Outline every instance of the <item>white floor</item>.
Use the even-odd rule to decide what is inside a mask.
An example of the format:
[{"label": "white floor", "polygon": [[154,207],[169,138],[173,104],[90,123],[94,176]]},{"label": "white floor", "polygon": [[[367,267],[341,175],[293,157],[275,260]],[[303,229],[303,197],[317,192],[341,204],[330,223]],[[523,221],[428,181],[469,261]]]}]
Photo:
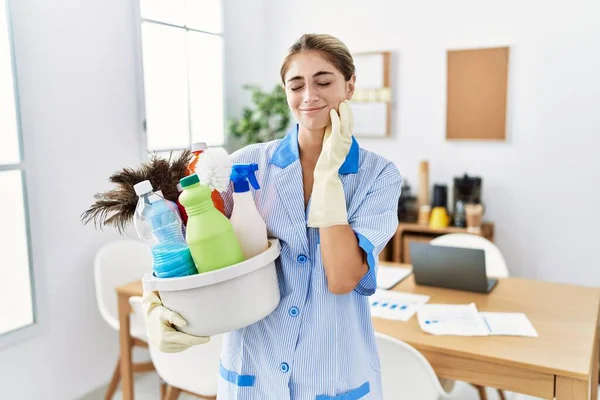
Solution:
[{"label": "white floor", "polygon": [[[136,377],[135,390],[135,396],[136,400],[160,400],[159,381],[158,376],[154,373],[140,374]],[[469,385],[458,381],[452,393],[452,400],[479,400],[476,390]],[[106,388],[104,386],[80,399],[81,400],[103,400]],[[536,400],[537,398],[520,394],[510,393],[506,393],[508,400]],[[492,389],[487,389],[488,400],[498,400],[497,392]],[[197,400],[197,397],[182,394],[178,400]],[[112,400],[121,400],[122,396],[119,391]]]}]

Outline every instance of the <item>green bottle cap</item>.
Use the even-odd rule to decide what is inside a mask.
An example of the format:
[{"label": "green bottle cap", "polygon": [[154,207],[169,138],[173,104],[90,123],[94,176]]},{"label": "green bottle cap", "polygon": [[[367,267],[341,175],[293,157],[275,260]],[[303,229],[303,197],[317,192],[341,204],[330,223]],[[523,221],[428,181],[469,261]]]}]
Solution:
[{"label": "green bottle cap", "polygon": [[184,189],[200,182],[198,177],[197,174],[192,174],[181,179],[180,182],[181,185]]}]

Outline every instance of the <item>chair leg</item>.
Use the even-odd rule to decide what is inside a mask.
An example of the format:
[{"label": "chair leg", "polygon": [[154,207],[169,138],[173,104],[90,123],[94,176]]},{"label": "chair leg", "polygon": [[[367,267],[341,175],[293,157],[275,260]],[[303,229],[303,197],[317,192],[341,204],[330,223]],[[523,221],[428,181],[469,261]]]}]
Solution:
[{"label": "chair leg", "polygon": [[165,400],[166,396],[167,388],[167,384],[161,378],[160,381],[160,400]]},{"label": "chair leg", "polygon": [[117,363],[110,382],[105,395],[105,400],[112,400],[113,397],[117,389],[120,379],[121,374],[120,373],[120,358],[118,358]]},{"label": "chair leg", "polygon": [[504,391],[500,389],[497,389],[497,390],[500,400],[506,400],[506,397]]},{"label": "chair leg", "polygon": [[485,387],[478,385],[474,385],[475,387],[478,391],[480,400],[488,400],[487,397],[486,390],[485,392]]},{"label": "chair leg", "polygon": [[177,400],[181,392],[181,389],[174,387],[169,385],[167,391],[165,400]]}]

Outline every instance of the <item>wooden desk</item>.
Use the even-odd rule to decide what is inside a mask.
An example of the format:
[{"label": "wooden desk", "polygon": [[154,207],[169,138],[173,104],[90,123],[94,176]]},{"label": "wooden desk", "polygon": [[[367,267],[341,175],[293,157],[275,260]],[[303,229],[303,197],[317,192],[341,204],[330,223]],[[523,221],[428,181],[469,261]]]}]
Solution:
[{"label": "wooden desk", "polygon": [[[512,278],[501,279],[496,288],[488,295],[415,285],[412,275],[397,285],[393,290],[432,296],[429,303],[464,304],[475,302],[479,311],[524,312],[531,321],[539,334],[538,338],[496,336],[486,337],[466,337],[434,336],[422,332],[414,315],[408,322],[394,321],[373,318],[374,330],[407,342],[424,354],[440,377],[465,381],[476,384],[547,398],[562,400],[589,399],[588,390],[593,400],[597,397],[600,289]],[[133,400],[133,385],[129,329],[129,296],[142,296],[142,282],[134,282],[117,288],[119,309],[123,400]]]},{"label": "wooden desk", "polygon": [[596,399],[598,380],[598,360],[600,289],[513,278],[502,279],[489,295],[416,285],[412,275],[397,285],[393,290],[431,296],[429,303],[464,304],[475,302],[479,311],[522,312],[526,314],[539,334],[538,338],[498,336],[478,337],[435,336],[424,333],[419,327],[416,316],[405,322],[373,318],[375,330],[406,342],[424,354],[440,377],[465,381],[476,384],[547,398],[576,400],[589,398]]}]

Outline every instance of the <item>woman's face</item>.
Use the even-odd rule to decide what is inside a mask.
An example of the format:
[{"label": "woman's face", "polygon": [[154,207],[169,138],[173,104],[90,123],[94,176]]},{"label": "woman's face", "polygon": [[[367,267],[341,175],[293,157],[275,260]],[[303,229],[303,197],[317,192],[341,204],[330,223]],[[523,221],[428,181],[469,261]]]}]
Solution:
[{"label": "woman's face", "polygon": [[297,54],[292,58],[284,78],[284,86],[288,104],[300,125],[309,130],[321,130],[330,124],[329,110],[337,108],[339,104],[345,100],[350,100],[354,91],[355,76],[346,82],[342,73],[316,51],[304,51]]}]

